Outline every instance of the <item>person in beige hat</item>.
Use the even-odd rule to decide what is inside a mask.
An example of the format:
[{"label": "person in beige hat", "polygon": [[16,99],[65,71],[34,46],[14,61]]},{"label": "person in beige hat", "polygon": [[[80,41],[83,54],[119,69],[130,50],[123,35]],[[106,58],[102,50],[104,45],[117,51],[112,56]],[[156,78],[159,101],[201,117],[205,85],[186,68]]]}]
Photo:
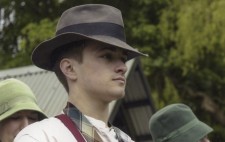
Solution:
[{"label": "person in beige hat", "polygon": [[189,106],[186,105],[181,103],[176,103],[178,104],[172,104],[165,107],[161,109],[151,116],[149,123],[150,130],[153,140],[153,142],[210,142],[210,141],[207,136],[209,133],[213,131],[213,129],[209,126],[203,122],[198,119]]},{"label": "person in beige hat", "polygon": [[0,142],[13,142],[14,139],[18,133],[20,131],[25,127],[34,122],[39,121],[47,117],[42,111],[37,104],[35,96],[29,87],[24,83],[23,82],[13,78],[9,78],[11,79],[6,79],[0,82]]},{"label": "person in beige hat", "polygon": [[55,72],[56,75],[68,93],[68,104],[64,110],[64,115],[61,115],[47,119],[31,125],[22,130],[15,139],[15,142],[77,142],[87,141],[90,142],[99,141],[110,142],[129,142],[133,141],[130,137],[118,128],[114,127],[108,122],[109,118],[109,103],[120,98],[124,97],[126,82],[125,74],[127,70],[126,61],[144,54],[135,49],[126,43],[123,20],[120,10],[112,6],[100,4],[86,4],[73,7],[65,11],[59,20],[56,30],[56,36],[38,45],[34,50],[32,56],[32,60],[35,65],[43,69]]}]

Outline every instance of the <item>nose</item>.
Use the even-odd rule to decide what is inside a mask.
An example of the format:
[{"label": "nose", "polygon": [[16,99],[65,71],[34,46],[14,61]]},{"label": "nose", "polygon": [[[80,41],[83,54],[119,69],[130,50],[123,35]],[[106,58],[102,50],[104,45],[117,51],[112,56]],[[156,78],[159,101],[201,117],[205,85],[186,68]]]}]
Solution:
[{"label": "nose", "polygon": [[28,118],[25,118],[21,119],[21,122],[20,129],[22,129],[29,125],[31,123]]},{"label": "nose", "polygon": [[121,61],[120,61],[116,67],[116,69],[115,69],[117,73],[120,73],[124,75],[126,73],[127,69],[127,67],[125,63]]}]

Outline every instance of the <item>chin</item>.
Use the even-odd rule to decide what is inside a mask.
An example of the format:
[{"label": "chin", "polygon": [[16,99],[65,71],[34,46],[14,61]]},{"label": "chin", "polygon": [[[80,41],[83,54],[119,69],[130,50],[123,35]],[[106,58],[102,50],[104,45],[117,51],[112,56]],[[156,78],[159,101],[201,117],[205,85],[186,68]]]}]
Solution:
[{"label": "chin", "polygon": [[114,95],[118,98],[117,99],[123,98],[125,96],[125,92],[124,91],[117,94]]},{"label": "chin", "polygon": [[120,91],[120,93],[116,92],[112,93],[113,92],[109,93],[108,92],[108,97],[109,97],[111,101],[123,98],[125,95],[125,93],[121,93]]}]

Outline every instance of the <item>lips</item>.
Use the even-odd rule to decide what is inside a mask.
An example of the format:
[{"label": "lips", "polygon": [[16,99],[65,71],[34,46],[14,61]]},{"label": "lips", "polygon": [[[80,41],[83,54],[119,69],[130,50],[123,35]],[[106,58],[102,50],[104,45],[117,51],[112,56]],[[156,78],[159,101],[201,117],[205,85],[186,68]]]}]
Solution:
[{"label": "lips", "polygon": [[125,77],[117,77],[112,80],[119,81],[125,83],[126,81]]}]

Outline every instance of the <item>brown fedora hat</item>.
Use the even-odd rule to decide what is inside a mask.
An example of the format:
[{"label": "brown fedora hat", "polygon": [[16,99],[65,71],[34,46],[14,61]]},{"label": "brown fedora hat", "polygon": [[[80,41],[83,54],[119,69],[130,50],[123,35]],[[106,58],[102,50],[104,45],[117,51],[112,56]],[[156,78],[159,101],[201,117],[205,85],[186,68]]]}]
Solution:
[{"label": "brown fedora hat", "polygon": [[126,43],[126,40],[124,30],[124,26],[121,12],[114,7],[106,5],[100,4],[87,4],[73,7],[65,11],[62,15],[58,22],[56,33],[55,37],[43,42],[37,46],[34,50],[32,54],[32,60],[35,65],[41,68],[48,70],[52,70],[54,64],[51,60],[51,55],[56,49],[61,48],[66,44],[77,41],[85,39],[89,39],[97,41],[127,50],[128,52],[128,60],[141,55],[148,56],[140,52],[132,47]]}]

